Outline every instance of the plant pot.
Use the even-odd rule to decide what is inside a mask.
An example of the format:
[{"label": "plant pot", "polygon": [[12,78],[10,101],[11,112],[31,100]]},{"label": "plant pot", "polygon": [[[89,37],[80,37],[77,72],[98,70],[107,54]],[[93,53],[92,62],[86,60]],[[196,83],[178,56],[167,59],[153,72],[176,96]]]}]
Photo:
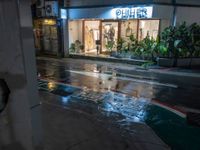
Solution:
[{"label": "plant pot", "polygon": [[200,66],[200,58],[192,58],[192,60],[191,65],[194,66]]},{"label": "plant pot", "polygon": [[191,59],[189,58],[181,58],[177,59],[177,67],[180,67],[189,66],[190,64]]},{"label": "plant pot", "polygon": [[56,54],[58,58],[63,58],[64,56],[65,55],[61,52],[57,52],[57,54]]},{"label": "plant pot", "polygon": [[174,59],[172,58],[159,58],[158,56],[157,60],[157,64],[160,66],[167,67],[172,67],[174,62]]},{"label": "plant pot", "polygon": [[118,55],[117,51],[111,51],[110,54],[111,57],[116,57]]},{"label": "plant pot", "polygon": [[[200,58],[192,58],[192,61],[191,58],[178,58],[177,61],[177,67],[186,67],[190,66],[190,62],[191,62],[191,66],[200,66]],[[158,57],[157,62],[159,66],[168,67],[173,67],[174,59],[175,58],[159,58]]]}]

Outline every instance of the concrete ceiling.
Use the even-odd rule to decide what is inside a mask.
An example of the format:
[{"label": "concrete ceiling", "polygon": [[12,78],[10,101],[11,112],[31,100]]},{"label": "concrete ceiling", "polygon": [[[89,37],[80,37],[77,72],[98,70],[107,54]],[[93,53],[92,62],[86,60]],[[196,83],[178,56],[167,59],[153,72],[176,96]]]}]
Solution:
[{"label": "concrete ceiling", "polygon": [[[162,3],[167,4],[172,4],[172,1],[174,0],[65,0],[65,4],[69,6],[75,6],[73,7],[80,6],[84,6],[101,5],[117,5],[140,4],[148,4],[155,3],[164,4]],[[195,5],[200,5],[200,0],[176,0],[177,5],[178,4]]]}]

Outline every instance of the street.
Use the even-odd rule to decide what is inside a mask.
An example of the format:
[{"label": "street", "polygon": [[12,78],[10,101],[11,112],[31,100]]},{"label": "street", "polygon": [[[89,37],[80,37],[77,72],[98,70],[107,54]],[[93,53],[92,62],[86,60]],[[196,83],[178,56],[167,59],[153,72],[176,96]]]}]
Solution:
[{"label": "street", "polygon": [[[171,72],[167,72],[154,69],[148,71],[136,66],[121,64],[86,60],[70,59],[59,60],[55,59],[39,58],[37,60],[39,87],[39,93],[43,103],[52,106],[58,106],[61,108],[66,108],[71,111],[82,112],[90,115],[94,120],[100,120],[100,122],[109,122],[105,128],[109,128],[112,132],[116,129],[113,126],[113,129],[109,123],[119,126],[123,131],[123,135],[129,140],[128,136],[135,137],[137,130],[141,130],[141,124],[147,126],[148,130],[142,126],[144,132],[139,134],[137,138],[146,137],[148,142],[153,142],[149,139],[154,139],[155,143],[150,145],[163,145],[156,135],[166,144],[173,149],[199,149],[200,128],[192,125],[188,124],[186,120],[187,112],[200,112],[200,103],[198,95],[200,91],[200,82],[198,82],[200,78],[198,73],[193,73]],[[151,131],[147,131],[151,128],[157,134],[152,137]],[[165,146],[161,147],[154,148],[152,149],[169,149]],[[122,133],[115,133],[117,137],[122,135]],[[133,149],[130,144],[127,149]],[[152,147],[147,146],[151,149]],[[144,147],[139,148],[144,149]]]}]

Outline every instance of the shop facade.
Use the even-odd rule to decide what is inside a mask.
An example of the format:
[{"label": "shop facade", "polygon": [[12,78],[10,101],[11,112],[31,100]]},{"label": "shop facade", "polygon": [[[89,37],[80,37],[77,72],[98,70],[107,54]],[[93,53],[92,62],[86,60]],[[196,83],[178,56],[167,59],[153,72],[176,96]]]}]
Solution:
[{"label": "shop facade", "polygon": [[35,45],[36,53],[39,54],[58,55],[61,53],[62,53],[62,28],[61,24],[62,20],[60,18],[59,8],[60,6],[58,1],[52,1],[40,0],[35,3],[33,19],[33,29]]},{"label": "shop facade", "polygon": [[89,54],[87,55],[107,54],[111,51],[117,51],[119,40],[130,40],[130,36],[138,41],[142,40],[147,36],[154,39],[167,27],[171,25],[176,25],[185,21],[189,24],[196,22],[199,23],[199,7],[183,5],[182,4],[178,5],[160,3],[152,5],[150,1],[148,5],[142,4],[138,1],[132,2],[125,1],[118,4],[114,1],[107,1],[103,6],[101,1],[98,0],[98,5],[92,1],[88,0],[88,4],[82,7],[82,1],[77,1],[77,2],[68,0],[64,1],[52,1],[38,0],[36,15],[33,20],[34,28],[34,33],[36,50],[40,53],[67,56],[70,54]]},{"label": "shop facade", "polygon": [[58,24],[57,19],[50,19],[44,18],[34,19],[34,28],[35,46],[36,50],[41,53],[48,54],[52,54],[56,55],[59,50],[59,37]]},{"label": "shop facade", "polygon": [[138,41],[143,40],[147,35],[151,38],[156,39],[159,34],[160,30],[160,18],[153,18],[153,6],[140,6],[138,7],[132,6],[124,8],[100,8],[96,9],[92,8],[86,9],[70,9],[69,12],[68,24],[69,36],[69,53],[74,54],[88,54],[92,55],[101,54],[107,54],[111,51],[117,51],[117,45],[120,40],[129,40],[131,36]]}]

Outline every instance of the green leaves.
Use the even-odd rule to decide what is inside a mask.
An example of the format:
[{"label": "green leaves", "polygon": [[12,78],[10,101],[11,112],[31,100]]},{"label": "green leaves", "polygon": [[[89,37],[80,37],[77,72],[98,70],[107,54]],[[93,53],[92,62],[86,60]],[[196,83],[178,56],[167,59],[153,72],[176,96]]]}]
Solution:
[{"label": "green leaves", "polygon": [[171,26],[166,28],[162,33],[162,40],[165,44],[168,49],[169,53],[173,54],[173,57],[190,57],[194,56],[198,57],[200,55],[194,51],[198,51],[199,48],[200,50],[200,45],[198,45],[198,44],[200,40],[200,26],[196,23],[193,24],[189,26],[186,25],[186,22],[183,22],[180,26],[174,27]]},{"label": "green leaves", "polygon": [[75,53],[80,53],[82,49],[83,51],[84,47],[79,40],[77,40],[73,43],[71,43],[70,48],[69,47],[70,52]]},{"label": "green leaves", "polygon": [[113,48],[115,43],[114,41],[108,41],[106,45],[105,45],[108,50],[111,51],[112,51]]},{"label": "green leaves", "polygon": [[181,40],[175,40],[174,43],[174,47],[177,48],[181,46],[182,42]]},{"label": "green leaves", "polygon": [[131,52],[135,56],[140,57],[144,59],[150,59],[154,61],[156,57],[169,57],[176,58],[176,59],[180,57],[199,57],[200,55],[200,27],[197,23],[193,23],[193,24],[189,26],[184,21],[182,24],[176,27],[172,26],[166,27],[162,33],[161,34],[161,38],[159,35],[155,40],[148,35],[141,41],[137,41],[137,40],[134,35],[131,35],[128,40],[120,39],[118,41],[118,50],[126,52]]}]

